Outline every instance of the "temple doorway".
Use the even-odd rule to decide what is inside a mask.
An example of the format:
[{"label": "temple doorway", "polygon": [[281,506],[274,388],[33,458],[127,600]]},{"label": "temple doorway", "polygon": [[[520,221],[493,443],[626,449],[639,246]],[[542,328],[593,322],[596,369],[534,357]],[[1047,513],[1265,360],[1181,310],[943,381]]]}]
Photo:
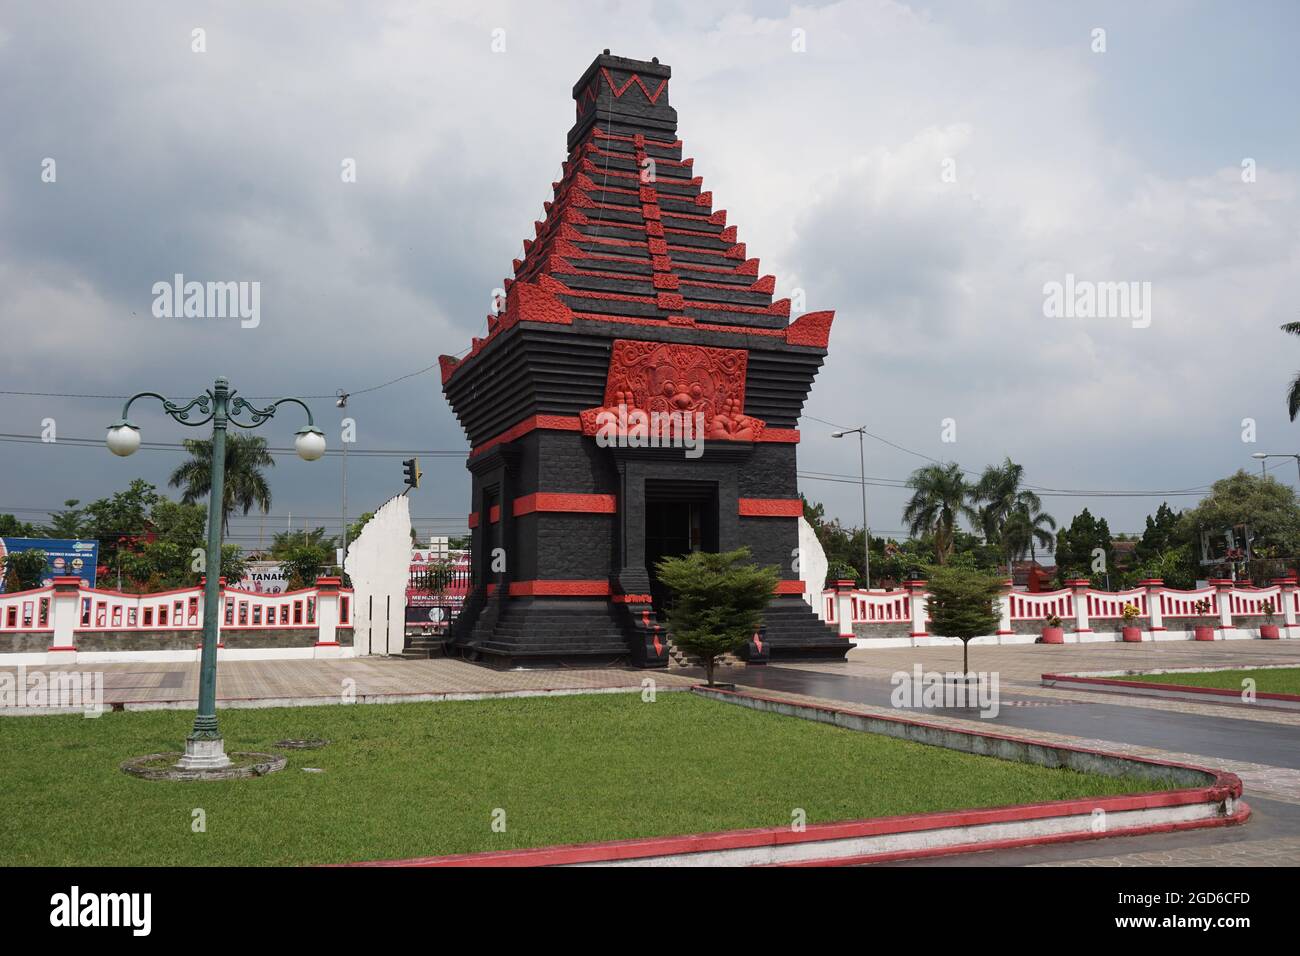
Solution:
[{"label": "temple doorway", "polygon": [[700,550],[716,552],[718,548],[718,514],[716,485],[709,482],[693,482],[648,480],[646,486],[645,525],[645,560],[651,586],[652,601],[657,614],[662,618],[669,604],[670,594],[659,581],[656,565],[662,558],[679,556]]}]

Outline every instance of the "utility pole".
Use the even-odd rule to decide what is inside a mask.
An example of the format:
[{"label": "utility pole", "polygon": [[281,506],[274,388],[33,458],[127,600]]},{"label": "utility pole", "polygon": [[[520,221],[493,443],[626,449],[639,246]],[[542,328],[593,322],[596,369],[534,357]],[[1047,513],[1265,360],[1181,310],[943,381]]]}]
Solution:
[{"label": "utility pole", "polygon": [[[348,543],[347,501],[347,486],[346,482],[348,446],[351,442],[343,441],[342,470],[342,533],[341,537],[342,545],[342,550],[340,558],[340,573],[345,575],[346,571],[345,565]],[[341,389],[337,389],[336,407],[340,409],[346,409],[349,394]]]},{"label": "utility pole", "polygon": [[864,545],[864,584],[866,590],[870,590],[870,561],[869,557],[870,539],[870,534],[867,513],[866,486],[865,481],[865,461],[863,444],[864,438],[864,425],[856,428],[833,432],[831,437],[840,438],[856,433],[859,439],[860,465],[860,479],[863,521]]}]

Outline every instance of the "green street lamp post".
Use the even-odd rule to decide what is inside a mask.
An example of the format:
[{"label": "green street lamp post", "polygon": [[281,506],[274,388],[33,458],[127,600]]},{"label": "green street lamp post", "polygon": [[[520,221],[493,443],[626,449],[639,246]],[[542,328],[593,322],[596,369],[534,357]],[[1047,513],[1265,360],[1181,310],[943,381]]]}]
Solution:
[{"label": "green street lamp post", "polygon": [[[181,424],[195,428],[212,422],[212,442],[204,594],[203,634],[198,708],[193,729],[186,741],[185,753],[177,765],[184,769],[218,769],[230,765],[218,727],[215,704],[217,643],[218,638],[226,434],[229,423],[250,430],[271,419],[280,405],[291,402],[300,405],[307,414],[307,425],[297,431],[294,446],[300,457],[311,462],[323,456],[326,444],[323,433],[314,425],[311,410],[300,398],[281,398],[265,408],[256,407],[230,389],[227,378],[219,377],[212,388],[182,406],[155,392],[141,392],[128,399],[123,408],[121,419],[108,428],[107,447],[122,458],[135,452],[141,444],[140,429],[128,419],[130,406],[137,398],[150,397],[160,399],[166,414]],[[192,422],[192,414],[204,416]]]}]

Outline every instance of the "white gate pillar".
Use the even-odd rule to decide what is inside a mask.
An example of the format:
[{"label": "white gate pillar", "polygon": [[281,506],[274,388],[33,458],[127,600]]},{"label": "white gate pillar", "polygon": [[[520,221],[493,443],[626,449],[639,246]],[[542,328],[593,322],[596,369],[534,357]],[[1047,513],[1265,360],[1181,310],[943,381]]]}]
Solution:
[{"label": "white gate pillar", "polygon": [[1091,632],[1087,603],[1088,593],[1091,587],[1091,582],[1087,579],[1076,579],[1065,582],[1072,589],[1075,613],[1076,634],[1082,634]]},{"label": "white gate pillar", "polygon": [[46,664],[58,664],[76,661],[77,652],[75,632],[79,623],[81,578],[68,576],[53,578],[52,583],[50,614],[50,623],[53,631],[46,655]]},{"label": "white gate pillar", "polygon": [[1146,588],[1149,623],[1149,630],[1153,632],[1164,632],[1161,602],[1161,596],[1164,584],[1161,578],[1142,580],[1139,585]]},{"label": "white gate pillar", "polygon": [[927,582],[923,580],[907,580],[904,585],[909,594],[909,604],[911,615],[911,632],[910,637],[916,638],[929,636],[926,629],[928,605],[926,598],[926,590]]},{"label": "white gate pillar", "polygon": [[1294,596],[1298,583],[1295,577],[1276,579],[1273,583],[1280,587],[1279,601],[1286,629],[1286,636],[1291,637],[1290,629],[1295,626],[1297,622]]},{"label": "white gate pillar", "polygon": [[1219,628],[1223,633],[1221,638],[1226,639],[1233,628],[1233,620],[1231,606],[1231,593],[1235,583],[1229,579],[1214,579],[1209,582],[1215,589],[1220,621]]},{"label": "white gate pillar", "polygon": [[852,638],[854,634],[852,616],[852,593],[855,586],[855,581],[847,580],[835,580],[835,594],[838,635],[842,637]]}]

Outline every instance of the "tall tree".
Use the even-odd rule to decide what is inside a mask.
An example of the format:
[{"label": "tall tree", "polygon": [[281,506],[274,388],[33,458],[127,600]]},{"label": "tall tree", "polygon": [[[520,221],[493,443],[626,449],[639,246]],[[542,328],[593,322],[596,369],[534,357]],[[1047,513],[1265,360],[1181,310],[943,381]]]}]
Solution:
[{"label": "tall tree", "polygon": [[82,532],[84,536],[94,538],[100,542],[99,557],[100,563],[116,568],[119,549],[130,550],[134,539],[144,536],[152,530],[149,518],[154,507],[162,498],[152,484],[142,479],[133,479],[125,490],[91,502],[86,506]]},{"label": "tall tree", "polygon": [[1175,547],[1183,543],[1178,537],[1179,513],[1174,511],[1163,501],[1154,515],[1147,515],[1144,532],[1135,550],[1135,554],[1139,561],[1145,561],[1159,555],[1171,547]]},{"label": "tall tree", "polygon": [[[1046,528],[1055,529],[1055,521],[1043,513],[1039,495],[1023,486],[1024,468],[1007,457],[1001,465],[989,465],[974,487],[973,498],[983,504],[979,510],[980,526],[988,543],[997,546],[1006,562],[1009,576],[1013,561],[1034,550],[1035,541],[1050,547],[1051,540]],[[1014,523],[1013,533],[1009,535],[1007,527]]]},{"label": "tall tree", "polygon": [[[1222,541],[1231,530],[1239,546],[1243,543],[1235,529],[1244,528],[1250,536],[1252,550],[1258,555],[1271,551],[1289,563],[1300,553],[1300,507],[1293,489],[1271,477],[1261,477],[1240,470],[1234,474],[1213,483],[1211,492],[1194,508],[1181,514],[1179,528],[1200,558],[1211,557],[1200,553],[1203,533],[1215,541]],[[1262,563],[1259,572],[1262,577],[1269,575],[1267,563]]]},{"label": "tall tree", "polygon": [[[1300,373],[1297,374],[1288,389],[1287,402],[1290,419],[1294,421],[1300,412]],[[1281,329],[1286,333],[1300,336],[1300,322],[1290,322],[1282,325]]]},{"label": "tall tree", "polygon": [[1052,516],[1034,507],[1026,501],[1017,504],[1008,517],[1003,527],[1004,548],[1013,560],[1019,560],[1027,554],[1031,560],[1036,561],[1036,550],[1038,546],[1049,549],[1053,546],[1056,523]]},{"label": "tall tree", "polygon": [[[229,516],[239,507],[246,516],[256,505],[264,514],[271,509],[271,493],[262,469],[273,467],[275,463],[262,437],[233,432],[226,436],[222,515],[222,532],[229,532]],[[212,439],[188,439],[183,443],[192,457],[176,469],[169,478],[169,486],[183,488],[182,502],[191,504],[208,495],[211,485]]]},{"label": "tall tree", "polygon": [[0,537],[38,537],[39,529],[35,525],[21,521],[11,514],[0,514]]},{"label": "tall tree", "polygon": [[84,528],[86,514],[84,510],[77,508],[80,499],[67,499],[64,503],[64,510],[51,513],[51,521],[43,529],[44,536],[57,539],[75,539],[80,536]]},{"label": "tall tree", "polygon": [[1086,507],[1057,535],[1056,557],[1060,581],[1081,577],[1093,579],[1098,585],[1104,581],[1104,571],[1093,573],[1093,564],[1096,556],[1095,552],[1100,549],[1105,561],[1105,566],[1109,567],[1111,548],[1111,535],[1106,520],[1095,518]]},{"label": "tall tree", "polygon": [[963,516],[972,522],[978,522],[978,515],[968,503],[972,490],[965,480],[960,466],[956,463],[926,465],[913,472],[907,484],[914,492],[902,514],[913,538],[928,534],[933,535],[936,559],[939,564],[945,564],[952,553],[954,536],[958,528],[958,519]]}]

